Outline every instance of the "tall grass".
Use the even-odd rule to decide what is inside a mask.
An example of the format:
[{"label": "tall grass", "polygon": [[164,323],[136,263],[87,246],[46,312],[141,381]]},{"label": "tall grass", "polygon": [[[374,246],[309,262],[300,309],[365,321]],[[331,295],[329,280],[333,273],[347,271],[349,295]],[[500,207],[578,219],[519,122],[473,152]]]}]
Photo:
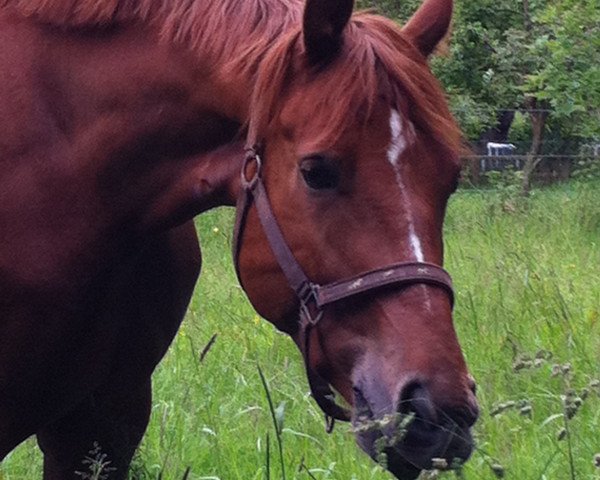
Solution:
[{"label": "tall grass", "polygon": [[[446,265],[453,275],[457,293],[455,322],[467,360],[477,381],[482,414],[475,430],[478,448],[462,472],[462,478],[476,480],[500,477],[523,480],[600,479],[600,469],[594,465],[594,455],[600,452],[600,371],[600,184],[572,184],[536,192],[528,201],[506,208],[502,194],[494,191],[462,191],[453,197],[446,221]],[[134,464],[132,479],[180,479],[187,473],[189,479],[222,480],[282,479],[284,469],[287,479],[383,480],[392,478],[356,449],[349,427],[340,424],[332,435],[325,435],[322,415],[309,396],[301,358],[292,343],[253,313],[235,279],[229,252],[232,211],[220,210],[199,217],[198,225],[205,262],[202,276],[182,329],[154,377],[154,398],[151,423]],[[20,446],[0,467],[0,478],[7,480],[40,478],[41,462],[33,441]],[[265,378],[263,384],[256,364],[260,364]],[[454,478],[453,472],[438,475]]]}]

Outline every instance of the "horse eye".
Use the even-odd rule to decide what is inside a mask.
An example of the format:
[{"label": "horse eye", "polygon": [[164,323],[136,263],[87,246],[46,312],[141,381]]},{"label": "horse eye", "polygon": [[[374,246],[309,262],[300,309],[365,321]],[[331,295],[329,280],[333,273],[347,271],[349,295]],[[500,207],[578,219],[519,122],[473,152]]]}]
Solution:
[{"label": "horse eye", "polygon": [[300,165],[300,171],[307,186],[314,190],[320,190],[335,189],[339,185],[340,177],[340,173],[336,164],[331,160],[321,157],[312,157],[303,160]]}]

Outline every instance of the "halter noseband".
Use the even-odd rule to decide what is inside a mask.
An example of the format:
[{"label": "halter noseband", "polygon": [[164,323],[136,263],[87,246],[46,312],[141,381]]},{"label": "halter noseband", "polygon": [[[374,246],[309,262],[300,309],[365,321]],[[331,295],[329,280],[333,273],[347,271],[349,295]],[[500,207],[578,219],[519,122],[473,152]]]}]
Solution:
[{"label": "halter noseband", "polygon": [[[325,306],[383,287],[393,285],[399,288],[422,283],[441,288],[447,293],[453,307],[454,293],[450,275],[442,268],[436,265],[424,262],[403,262],[368,271],[346,279],[324,285],[320,285],[310,281],[297,261],[287,243],[273,213],[262,178],[262,161],[256,146],[248,150],[241,173],[242,191],[237,204],[237,213],[233,244],[234,265],[240,282],[239,261],[241,238],[249,209],[254,203],[261,224],[272,251],[291,288],[295,293],[299,301],[299,344],[303,355],[312,396],[326,415],[327,431],[331,431],[335,420],[349,421],[352,417],[349,410],[335,403],[334,394],[328,382],[312,369],[309,363],[309,343],[311,330],[320,322]],[[252,165],[255,171],[249,179],[247,175]]]}]

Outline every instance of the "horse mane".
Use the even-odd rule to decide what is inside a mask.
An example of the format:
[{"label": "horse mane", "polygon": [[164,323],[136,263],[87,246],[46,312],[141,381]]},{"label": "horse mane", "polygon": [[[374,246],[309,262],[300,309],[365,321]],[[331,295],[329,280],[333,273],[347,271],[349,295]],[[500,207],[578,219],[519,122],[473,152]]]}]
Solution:
[{"label": "horse mane", "polygon": [[292,25],[300,21],[303,4],[300,0],[92,0],[0,0],[0,8],[14,8],[22,15],[44,23],[67,29],[105,28],[120,24],[139,23],[155,27],[159,32],[162,41],[180,43],[193,51],[202,51],[221,64],[228,64],[237,71],[255,68],[267,48]]},{"label": "horse mane", "polygon": [[[258,73],[250,111],[249,138],[261,138],[273,117],[288,83],[303,56],[301,33],[303,0],[0,0],[0,8],[15,8],[23,15],[64,28],[90,28],[140,22],[157,27],[163,41],[181,43],[192,50],[205,52],[230,71]],[[451,152],[458,152],[462,146],[461,133],[447,106],[443,92],[423,57],[403,35],[399,27],[392,21],[367,12],[355,13],[345,32],[344,47],[338,59],[324,71],[314,72],[324,80],[324,93],[315,107],[316,117],[323,120],[322,139],[325,143],[333,141],[358,118],[366,119],[377,99],[383,97],[409,119],[417,132],[422,131]]]},{"label": "horse mane", "polygon": [[[460,130],[448,107],[442,88],[432,73],[425,59],[404,36],[400,28],[392,21],[369,12],[355,13],[345,33],[343,50],[337,59],[324,70],[316,70],[313,74],[321,78],[320,89],[321,94],[314,109],[313,121],[319,121],[320,137],[317,141],[326,145],[335,142],[341,133],[355,125],[357,119],[368,120],[369,114],[378,99],[382,98],[412,123],[415,133],[423,132],[449,154],[458,155],[463,148],[463,138]],[[297,26],[275,45],[262,61],[252,100],[249,136],[250,140],[263,138],[272,120],[277,116],[280,102],[290,78],[298,78],[296,67],[302,65],[303,49],[300,26]]]}]

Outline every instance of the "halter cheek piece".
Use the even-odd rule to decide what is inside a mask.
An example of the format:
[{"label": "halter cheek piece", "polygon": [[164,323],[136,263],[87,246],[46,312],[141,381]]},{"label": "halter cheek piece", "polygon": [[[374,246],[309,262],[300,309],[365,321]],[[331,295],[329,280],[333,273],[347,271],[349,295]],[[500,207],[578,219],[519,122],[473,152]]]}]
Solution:
[{"label": "halter cheek piece", "polygon": [[[312,396],[325,414],[328,432],[332,431],[335,420],[349,421],[352,417],[349,410],[335,403],[334,394],[328,382],[311,367],[309,361],[309,345],[311,330],[317,326],[323,315],[324,308],[328,305],[367,292],[391,285],[400,288],[422,283],[442,288],[448,295],[453,306],[454,294],[450,275],[442,268],[436,265],[424,262],[403,262],[368,271],[343,280],[320,286],[310,281],[293,255],[279,227],[268,199],[262,177],[262,162],[257,146],[248,150],[241,174],[242,191],[237,204],[237,213],[233,244],[233,254],[236,271],[241,284],[239,268],[239,257],[241,246],[241,238],[250,206],[255,205],[259,219],[272,251],[290,286],[299,300],[299,343],[303,355]],[[252,168],[254,169],[250,177],[247,176]]]}]

